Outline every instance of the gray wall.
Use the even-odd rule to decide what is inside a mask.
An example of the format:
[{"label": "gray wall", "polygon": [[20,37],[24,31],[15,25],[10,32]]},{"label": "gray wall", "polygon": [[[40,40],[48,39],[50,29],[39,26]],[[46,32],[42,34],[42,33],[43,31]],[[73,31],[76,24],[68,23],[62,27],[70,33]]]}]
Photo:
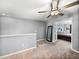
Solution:
[{"label": "gray wall", "polygon": [[72,33],[72,48],[77,51],[79,51],[79,7],[75,8],[74,17],[73,15],[73,20],[72,23],[73,21]]},{"label": "gray wall", "polygon": [[[2,17],[4,16],[0,17],[0,56],[15,52],[26,49],[34,47],[36,47],[36,39],[44,39],[45,38],[46,24],[45,22],[30,20],[24,19],[20,19],[12,17]],[[3,35],[13,35],[11,36],[5,36]],[[2,34],[3,36],[5,37],[1,37]],[[34,34],[35,32],[36,34],[37,35]],[[20,34],[22,35],[17,35]]]},{"label": "gray wall", "polygon": [[59,22],[67,21],[68,19],[68,21],[73,19],[71,18],[73,17],[72,14],[68,15],[68,14],[63,15],[65,16],[52,16],[52,18],[49,18],[51,19],[47,21],[47,26],[50,25],[52,25]]},{"label": "gray wall", "polygon": [[24,35],[12,36],[4,37],[0,38],[0,56],[2,56],[12,53],[16,52],[27,49],[31,48],[36,47],[37,43],[36,45],[36,34],[35,33],[32,33]]},{"label": "gray wall", "polygon": [[0,17],[0,35],[7,35],[18,34],[22,34],[33,33],[37,33],[37,39],[41,39],[45,38],[45,29],[46,23],[45,22],[37,21],[30,20],[24,19],[20,19],[9,17]]}]

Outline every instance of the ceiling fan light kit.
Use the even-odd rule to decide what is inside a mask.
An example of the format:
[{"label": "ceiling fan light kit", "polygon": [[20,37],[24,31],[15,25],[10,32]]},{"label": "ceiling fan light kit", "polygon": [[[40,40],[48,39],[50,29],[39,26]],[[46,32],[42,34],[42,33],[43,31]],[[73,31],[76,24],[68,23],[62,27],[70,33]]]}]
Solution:
[{"label": "ceiling fan light kit", "polygon": [[55,11],[51,12],[51,14],[52,16],[57,15],[61,12],[58,11]]},{"label": "ceiling fan light kit", "polygon": [[54,14],[54,12],[51,12],[52,17]]}]

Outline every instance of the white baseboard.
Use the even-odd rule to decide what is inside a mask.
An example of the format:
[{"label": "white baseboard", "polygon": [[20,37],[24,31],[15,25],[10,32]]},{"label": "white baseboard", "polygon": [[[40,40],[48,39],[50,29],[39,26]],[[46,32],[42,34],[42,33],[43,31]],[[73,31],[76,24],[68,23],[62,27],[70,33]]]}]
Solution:
[{"label": "white baseboard", "polygon": [[74,49],[70,49],[73,51],[77,53],[79,53],[79,51],[78,51]]},{"label": "white baseboard", "polygon": [[8,54],[9,55],[0,56],[0,59],[2,59],[13,55],[25,52],[26,51],[36,48],[37,47],[33,47],[28,49],[27,49],[16,52]]}]

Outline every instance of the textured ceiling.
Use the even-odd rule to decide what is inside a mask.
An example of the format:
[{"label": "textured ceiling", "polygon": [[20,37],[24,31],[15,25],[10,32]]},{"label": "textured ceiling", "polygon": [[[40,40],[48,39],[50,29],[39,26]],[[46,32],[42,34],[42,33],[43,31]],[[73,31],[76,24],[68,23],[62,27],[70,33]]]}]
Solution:
[{"label": "textured ceiling", "polygon": [[[43,20],[43,21],[48,19],[46,17],[50,14],[48,13],[40,14],[36,12],[44,10],[50,10],[50,7],[49,7],[51,0],[0,0],[0,15],[9,16],[14,17],[27,19],[36,20]],[[75,1],[73,0],[60,0],[60,4],[59,7],[61,7],[66,4],[72,2],[70,1]]]}]

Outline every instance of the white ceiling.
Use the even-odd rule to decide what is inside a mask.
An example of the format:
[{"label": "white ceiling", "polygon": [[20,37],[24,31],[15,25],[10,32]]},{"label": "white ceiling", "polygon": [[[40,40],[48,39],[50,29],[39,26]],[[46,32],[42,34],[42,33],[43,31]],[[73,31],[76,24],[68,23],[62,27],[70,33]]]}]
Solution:
[{"label": "white ceiling", "polygon": [[[48,13],[40,14],[36,12],[44,10],[50,10],[50,7],[49,7],[51,0],[0,0],[0,15],[4,15],[14,17],[27,19],[36,20],[43,20],[44,21],[48,19],[46,17],[50,14]],[[60,4],[59,7],[61,7],[66,4],[71,2],[75,0],[60,0]]]}]

